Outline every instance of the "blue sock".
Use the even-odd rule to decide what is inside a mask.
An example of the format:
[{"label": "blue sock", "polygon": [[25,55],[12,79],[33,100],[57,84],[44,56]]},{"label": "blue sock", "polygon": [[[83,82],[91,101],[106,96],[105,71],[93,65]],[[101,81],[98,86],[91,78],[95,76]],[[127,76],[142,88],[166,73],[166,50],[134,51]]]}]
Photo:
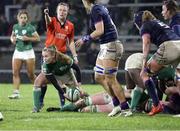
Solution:
[{"label": "blue sock", "polygon": [[147,89],[149,95],[152,99],[154,106],[158,106],[159,102],[159,99],[157,95],[155,90],[155,86],[154,82],[150,79],[146,81],[145,82],[145,86]]},{"label": "blue sock", "polygon": [[127,102],[126,101],[120,104],[121,110],[124,110],[129,109],[129,106]]},{"label": "blue sock", "polygon": [[61,105],[59,106],[63,107],[65,104],[65,100],[64,93],[62,93],[58,91],[59,96]]},{"label": "blue sock", "polygon": [[114,106],[118,106],[120,103],[116,96],[112,98],[113,104]]},{"label": "blue sock", "polygon": [[43,104],[44,97],[47,89],[47,85],[43,85],[41,88],[40,103],[41,104]]}]

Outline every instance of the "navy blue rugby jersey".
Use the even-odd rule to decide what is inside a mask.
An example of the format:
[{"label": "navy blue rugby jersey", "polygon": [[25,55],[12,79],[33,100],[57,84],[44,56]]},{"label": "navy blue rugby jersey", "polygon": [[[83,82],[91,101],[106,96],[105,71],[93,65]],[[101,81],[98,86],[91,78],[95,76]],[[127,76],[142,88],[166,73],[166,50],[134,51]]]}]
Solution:
[{"label": "navy blue rugby jersey", "polygon": [[178,35],[175,33],[174,32],[169,26],[158,20],[151,20],[153,21],[148,21],[144,23],[143,24],[140,30],[140,35],[143,36],[143,34],[149,34],[150,36],[151,42],[157,46],[161,45],[163,42],[173,40],[180,40],[180,36],[179,38]]},{"label": "navy blue rugby jersey", "polygon": [[95,30],[95,24],[101,21],[103,21],[104,25],[104,34],[98,39],[100,43],[101,44],[102,44],[110,42],[117,40],[118,36],[117,30],[116,27],[113,22],[109,14],[109,12],[107,8],[101,5],[95,4],[92,8],[90,15],[90,28],[93,30]]},{"label": "navy blue rugby jersey", "polygon": [[180,12],[179,12],[175,14],[170,21],[170,24],[169,25],[180,38]]}]

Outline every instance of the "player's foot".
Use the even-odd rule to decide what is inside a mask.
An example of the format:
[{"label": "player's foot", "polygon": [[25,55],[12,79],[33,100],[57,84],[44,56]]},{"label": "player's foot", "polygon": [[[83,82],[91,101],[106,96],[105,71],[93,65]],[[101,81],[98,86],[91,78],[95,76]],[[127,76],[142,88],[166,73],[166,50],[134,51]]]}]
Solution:
[{"label": "player's foot", "polygon": [[48,112],[60,111],[62,109],[58,107],[50,107],[45,110]]},{"label": "player's foot", "polygon": [[133,115],[133,111],[132,113],[131,109],[126,109],[128,110],[121,110],[121,113],[117,116],[122,116],[129,117]]},{"label": "player's foot", "polygon": [[39,110],[35,107],[32,109],[32,113],[37,113],[41,111]]},{"label": "player's foot", "polygon": [[44,107],[44,103],[40,103],[40,110]]},{"label": "player's foot", "polygon": [[147,114],[150,116],[152,116],[158,113],[163,111],[163,107],[159,102],[158,106],[154,106],[153,104],[151,111]]},{"label": "player's foot", "polygon": [[0,113],[0,121],[4,120],[3,119],[3,116],[1,112]]},{"label": "player's foot", "polygon": [[20,94],[18,93],[14,93],[11,95],[7,97],[10,99],[19,99],[20,98]]},{"label": "player's foot", "polygon": [[115,106],[117,107],[114,107],[112,111],[107,115],[110,117],[112,117],[120,113],[121,111],[121,110],[120,106]]},{"label": "player's foot", "polygon": [[180,114],[176,114],[178,115],[173,115],[173,117],[180,117]]}]

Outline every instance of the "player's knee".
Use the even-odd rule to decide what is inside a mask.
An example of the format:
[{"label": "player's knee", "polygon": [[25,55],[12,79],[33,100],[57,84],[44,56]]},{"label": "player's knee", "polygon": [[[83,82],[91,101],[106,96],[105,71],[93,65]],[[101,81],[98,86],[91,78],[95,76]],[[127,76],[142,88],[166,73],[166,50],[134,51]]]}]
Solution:
[{"label": "player's knee", "polygon": [[43,82],[45,81],[43,77],[39,76],[35,78],[37,79],[34,80],[34,86],[41,86],[47,83]]},{"label": "player's knee", "polygon": [[34,82],[35,78],[35,74],[33,73],[28,73],[28,76],[31,82]]},{"label": "player's knee", "polygon": [[20,72],[15,70],[14,72],[13,70],[13,77],[20,77]]},{"label": "player's knee", "polygon": [[95,74],[95,81],[99,83],[103,83],[104,79],[103,77],[98,75],[97,77]]}]

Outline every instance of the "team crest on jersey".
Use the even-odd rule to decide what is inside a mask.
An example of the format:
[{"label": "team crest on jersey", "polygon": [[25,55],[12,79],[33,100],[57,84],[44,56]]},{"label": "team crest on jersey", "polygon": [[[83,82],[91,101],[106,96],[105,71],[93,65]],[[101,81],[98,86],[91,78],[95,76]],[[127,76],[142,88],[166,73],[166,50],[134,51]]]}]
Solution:
[{"label": "team crest on jersey", "polygon": [[18,32],[18,30],[15,30],[15,34],[19,33]]},{"label": "team crest on jersey", "polygon": [[22,30],[22,34],[25,35],[27,32],[27,30]]}]

